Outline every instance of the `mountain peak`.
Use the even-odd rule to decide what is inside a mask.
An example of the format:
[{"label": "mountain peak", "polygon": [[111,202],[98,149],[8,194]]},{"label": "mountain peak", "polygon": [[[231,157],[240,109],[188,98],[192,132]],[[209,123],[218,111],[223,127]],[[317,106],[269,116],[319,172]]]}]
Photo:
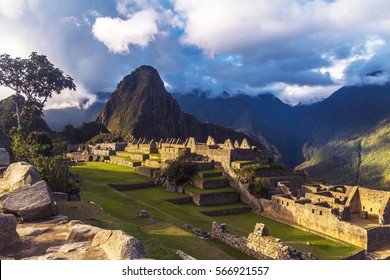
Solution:
[{"label": "mountain peak", "polygon": [[209,135],[222,142],[229,138],[240,141],[247,136],[245,134],[236,132],[210,123],[201,123],[193,116],[183,113],[177,102],[165,88],[162,80],[156,69],[150,66],[144,65],[139,67],[132,72],[121,81],[102,110],[97,120],[105,125],[112,133],[123,136],[124,138],[131,137],[151,139],[170,138],[180,138],[184,139],[190,136],[194,136],[200,141],[205,141]]}]

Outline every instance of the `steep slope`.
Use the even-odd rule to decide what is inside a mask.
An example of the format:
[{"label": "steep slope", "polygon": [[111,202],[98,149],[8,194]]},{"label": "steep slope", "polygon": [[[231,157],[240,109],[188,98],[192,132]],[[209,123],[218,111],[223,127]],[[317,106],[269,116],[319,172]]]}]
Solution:
[{"label": "steep slope", "polygon": [[378,188],[390,187],[390,152],[389,135],[390,115],[390,83],[383,85],[368,85],[344,87],[337,91],[324,101],[308,106],[302,106],[290,107],[273,96],[265,95],[254,97],[243,96],[208,98],[205,94],[197,93],[186,95],[177,94],[176,97],[183,109],[205,120],[213,121],[236,130],[245,131],[251,135],[260,138],[264,138],[264,142],[272,143],[282,155],[281,160],[291,166],[307,170],[314,177],[319,178],[331,183],[362,184],[366,186]]},{"label": "steep slope", "polygon": [[238,95],[231,97],[224,97],[208,98],[207,95],[201,92],[196,92],[186,95],[178,94],[174,95],[184,111],[194,114],[203,121],[211,121],[238,131],[244,132],[261,142],[270,149],[276,150],[281,156],[281,160],[287,164],[294,166],[302,162],[303,158],[300,148],[303,144],[297,129],[297,125],[303,114],[308,108],[304,106],[300,107],[292,107],[284,103],[273,95],[269,94],[260,95],[252,97],[245,95]]},{"label": "steep slope", "polygon": [[103,123],[112,133],[128,138],[133,137],[140,138],[155,139],[176,137],[177,138],[186,138],[190,136],[194,136],[200,141],[206,141],[208,135],[212,135],[216,141],[223,141],[229,138],[240,140],[248,136],[243,133],[239,133],[211,123],[201,123],[193,116],[189,114],[183,113],[178,104],[171,94],[167,92],[157,70],[150,66],[141,66],[128,75],[120,82],[96,120]]},{"label": "steep slope", "polygon": [[331,97],[320,103],[311,107],[306,118],[304,128],[310,132],[303,148],[304,157],[306,161],[296,168],[300,169],[306,169],[313,175],[332,183],[342,182],[350,184],[363,184],[370,187],[380,188],[389,187],[389,172],[388,167],[390,163],[389,143],[390,107],[390,83],[383,86],[372,85],[344,87],[334,93]]}]

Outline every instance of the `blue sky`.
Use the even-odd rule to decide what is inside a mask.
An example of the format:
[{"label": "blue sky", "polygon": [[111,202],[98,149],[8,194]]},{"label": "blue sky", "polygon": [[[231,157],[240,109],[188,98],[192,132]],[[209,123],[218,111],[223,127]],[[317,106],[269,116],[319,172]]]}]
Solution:
[{"label": "blue sky", "polygon": [[[51,108],[76,106],[86,97],[93,103],[96,99],[93,93],[99,91],[113,91],[119,81],[137,67],[144,64],[152,65],[159,71],[169,91],[187,93],[196,88],[209,91],[215,96],[225,91],[233,94],[243,92],[250,94],[273,93],[287,103],[310,102],[326,97],[343,85],[370,83],[383,83],[389,80],[390,66],[390,0],[336,0],[332,1],[316,0],[309,1],[299,0],[164,0],[115,0],[0,0],[0,53],[8,53],[14,56],[26,57],[33,51],[46,55],[57,66],[73,77],[78,87],[77,92],[61,94],[49,102]],[[365,77],[366,73],[382,69],[384,74],[374,77]],[[0,88],[0,98],[7,96],[10,92]]]}]

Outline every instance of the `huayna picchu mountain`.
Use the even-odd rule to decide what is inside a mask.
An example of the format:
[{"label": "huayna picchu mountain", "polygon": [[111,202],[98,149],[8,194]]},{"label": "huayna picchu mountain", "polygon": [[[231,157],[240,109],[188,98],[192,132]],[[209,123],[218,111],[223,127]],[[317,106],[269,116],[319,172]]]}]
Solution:
[{"label": "huayna picchu mountain", "polygon": [[[209,135],[213,137],[217,141],[222,142],[229,138],[240,141],[244,138],[249,138],[246,134],[234,131],[212,123],[203,123],[193,116],[183,112],[177,102],[165,88],[163,82],[156,69],[150,66],[141,66],[135,70],[121,81],[102,110],[97,119],[98,122],[102,122],[108,129],[112,133],[127,138],[133,137],[138,138],[156,139],[165,138],[180,138],[184,139],[191,136],[195,137],[197,140],[205,142]],[[259,145],[259,143],[250,139],[252,144]]]}]

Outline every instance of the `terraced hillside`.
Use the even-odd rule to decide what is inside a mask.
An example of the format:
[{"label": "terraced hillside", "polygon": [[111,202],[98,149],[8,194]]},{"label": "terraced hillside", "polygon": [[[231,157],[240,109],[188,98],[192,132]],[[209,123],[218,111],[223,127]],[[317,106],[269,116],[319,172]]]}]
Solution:
[{"label": "terraced hillside", "polygon": [[[245,259],[249,257],[215,240],[205,239],[193,233],[193,229],[201,229],[206,232],[210,231],[212,221],[223,222],[227,223],[232,233],[246,236],[253,231],[255,223],[261,222],[267,225],[272,235],[283,240],[287,245],[291,245],[299,250],[312,253],[320,259],[336,259],[346,256],[358,249],[355,247],[335,242],[317,235],[288,226],[251,212],[218,216],[208,216],[203,213],[245,207],[245,205],[238,201],[230,204],[199,206],[191,202],[189,195],[185,194],[166,192],[163,188],[158,186],[140,189],[118,191],[106,185],[111,184],[117,184],[132,185],[150,183],[152,179],[135,173],[133,168],[105,163],[87,162],[89,163],[78,163],[72,168],[72,172],[79,174],[82,181],[81,192],[84,202],[76,203],[64,202],[60,203],[60,211],[74,219],[80,219],[102,227],[122,229],[142,240],[151,258],[160,259],[177,259],[175,252],[178,248],[198,259]],[[148,219],[138,217],[138,213],[142,210],[147,210],[150,215]],[[223,191],[225,188],[207,190],[197,189],[198,192],[214,192]],[[172,203],[172,200],[182,199],[183,204]],[[205,172],[213,173],[217,171],[211,169]]]}]

